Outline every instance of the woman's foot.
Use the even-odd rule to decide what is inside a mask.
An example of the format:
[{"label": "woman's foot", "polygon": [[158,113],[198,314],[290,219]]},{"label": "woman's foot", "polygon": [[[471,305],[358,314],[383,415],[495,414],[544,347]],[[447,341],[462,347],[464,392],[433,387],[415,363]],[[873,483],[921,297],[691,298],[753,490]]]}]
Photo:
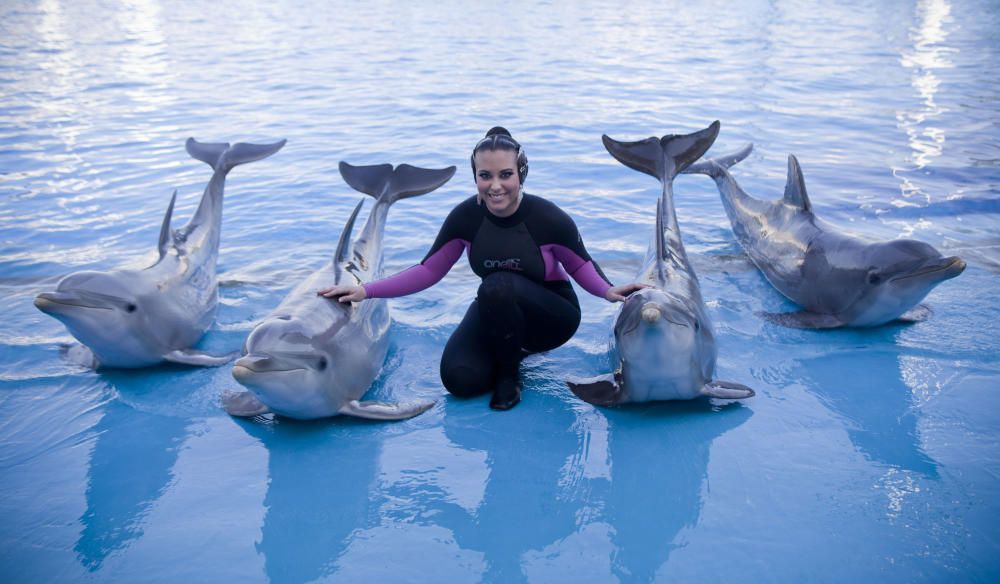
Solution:
[{"label": "woman's foot", "polygon": [[490,408],[502,411],[511,409],[520,402],[521,390],[521,385],[520,380],[516,377],[511,378],[503,378],[498,381],[490,401]]}]

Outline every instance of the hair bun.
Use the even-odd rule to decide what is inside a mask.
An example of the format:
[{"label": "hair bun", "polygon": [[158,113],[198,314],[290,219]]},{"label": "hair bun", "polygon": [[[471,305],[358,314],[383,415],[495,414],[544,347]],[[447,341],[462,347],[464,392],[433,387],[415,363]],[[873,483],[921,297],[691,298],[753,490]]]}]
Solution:
[{"label": "hair bun", "polygon": [[490,136],[500,134],[498,135],[502,135],[513,138],[511,134],[505,127],[497,126],[492,128],[486,132],[485,137],[489,137]]}]

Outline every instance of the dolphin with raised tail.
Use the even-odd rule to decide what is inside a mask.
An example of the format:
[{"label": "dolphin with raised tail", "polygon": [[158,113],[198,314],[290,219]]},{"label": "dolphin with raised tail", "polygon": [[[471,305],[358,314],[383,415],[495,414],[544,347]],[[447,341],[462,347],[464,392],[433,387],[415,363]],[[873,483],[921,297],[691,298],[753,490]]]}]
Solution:
[{"label": "dolphin with raised tail", "polygon": [[141,270],[81,271],[64,277],[53,292],[39,294],[33,302],[37,308],[62,322],[73,336],[89,349],[93,356],[89,361],[96,367],[139,368],[165,361],[198,366],[219,366],[231,360],[231,356],[213,356],[191,349],[213,323],[218,301],[216,269],[220,239],[224,189],[227,174],[236,166],[268,157],[283,148],[285,139],[269,145],[214,143],[201,143],[189,137],[185,147],[191,156],[212,166],[214,171],[195,213],[186,226],[175,230],[170,227],[177,192],[173,194],[161,227],[158,244],[159,258],[152,266]]},{"label": "dolphin with raised tail", "polygon": [[391,420],[405,419],[422,413],[434,404],[430,400],[395,403],[359,401],[379,373],[387,354],[390,319],[388,306],[385,299],[369,299],[362,303],[346,304],[317,295],[318,290],[336,285],[359,284],[381,278],[383,271],[383,234],[389,207],[398,200],[431,192],[449,181],[456,170],[454,166],[439,170],[418,168],[403,163],[394,169],[392,165],[356,166],[340,162],[340,173],[351,187],[377,199],[360,236],[352,244],[350,240],[354,223],[364,199],[356,206],[343,231],[332,259],[293,289],[280,305],[256,326],[246,340],[243,356],[234,363],[233,376],[250,391],[223,394],[223,406],[232,416],[249,417],[270,412],[295,419],[313,419],[343,414],[372,419]]},{"label": "dolphin with raised tail", "polygon": [[786,186],[782,198],[770,201],[756,199],[742,190],[728,170],[752,152],[752,144],[719,159],[708,159],[690,167],[682,172],[707,174],[715,181],[735,236],[752,261],[778,291],[804,309],[797,313],[761,314],[771,322],[795,328],[821,329],[841,327],[873,327],[893,321],[913,322],[927,318],[931,311],[920,303],[935,286],[962,273],[967,264],[958,256],[946,257],[927,243],[910,239],[875,242],[843,233],[817,217],[807,193],[802,171],[795,156],[789,155]]},{"label": "dolphin with raised tail", "polygon": [[671,135],[634,142],[620,142],[603,135],[603,143],[611,155],[626,166],[657,178],[662,183],[662,192],[657,204],[656,227],[644,263],[634,281],[650,285],[629,295],[622,305],[613,329],[611,358],[614,372],[589,379],[566,380],[570,388],[579,398],[596,405],[609,406],[630,402],[690,399],[703,396],[727,399],[740,399],[754,396],[754,391],[742,384],[714,379],[717,352],[714,336],[696,275],[687,257],[682,241],[673,201],[673,178],[703,155],[718,135],[720,125],[717,120],[704,130],[686,135]]}]

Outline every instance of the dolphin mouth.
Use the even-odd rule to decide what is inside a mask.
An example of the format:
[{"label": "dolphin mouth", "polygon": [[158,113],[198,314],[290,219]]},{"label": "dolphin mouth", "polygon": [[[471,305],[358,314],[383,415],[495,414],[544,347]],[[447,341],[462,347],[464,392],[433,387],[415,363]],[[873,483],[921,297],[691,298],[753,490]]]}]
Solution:
[{"label": "dolphin mouth", "polygon": [[305,365],[299,364],[286,359],[268,355],[251,354],[240,358],[234,363],[233,374],[236,377],[268,373],[282,373],[308,369]]},{"label": "dolphin mouth", "polygon": [[945,279],[949,279],[958,276],[964,271],[967,266],[966,262],[956,255],[951,257],[944,258],[940,261],[923,267],[912,273],[899,277],[893,279],[893,281],[898,282],[914,278],[918,278],[934,274],[943,273]]},{"label": "dolphin mouth", "polygon": [[40,310],[44,312],[50,312],[58,310],[61,306],[84,308],[98,310],[111,310],[111,308],[106,306],[95,306],[76,296],[72,296],[67,294],[53,293],[40,293],[34,300],[34,305]]}]

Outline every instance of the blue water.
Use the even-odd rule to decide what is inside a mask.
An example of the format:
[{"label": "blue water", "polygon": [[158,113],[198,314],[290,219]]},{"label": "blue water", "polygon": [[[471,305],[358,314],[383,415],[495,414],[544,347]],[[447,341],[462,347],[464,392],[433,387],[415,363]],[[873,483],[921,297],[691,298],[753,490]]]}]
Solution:
[{"label": "blue water", "polygon": [[[819,581],[997,581],[1000,577],[1000,308],[1000,5],[990,0],[799,2],[498,2],[471,8],[469,2],[160,2],[156,0],[5,0],[0,6],[0,547],[0,582],[438,581],[472,582]],[[698,401],[601,410],[578,401],[561,382],[563,376],[603,373],[615,306],[581,292],[584,322],[568,345],[526,361],[524,402],[508,414],[489,411],[486,398],[464,401],[447,398],[436,375],[441,349],[475,292],[477,280],[463,259],[442,284],[394,302],[390,355],[369,397],[438,400],[433,410],[406,422],[380,424],[341,417],[313,423],[235,421],[220,410],[219,394],[238,387],[228,367],[93,372],[63,355],[59,346],[73,341],[60,323],[36,311],[31,300],[71,271],[152,264],[161,218],[174,188],[179,190],[177,221],[191,215],[211,170],[184,153],[183,140],[289,142],[272,158],[233,170],[228,183],[219,271],[222,299],[217,322],[199,346],[217,352],[237,350],[250,330],[299,281],[330,258],[343,222],[359,198],[336,173],[337,161],[460,167],[455,179],[435,193],[401,202],[390,212],[385,254],[390,272],[420,261],[448,209],[473,191],[467,153],[486,128],[502,123],[524,144],[532,165],[527,190],[555,201],[574,217],[593,256],[615,282],[632,279],[652,234],[656,182],[615,162],[600,145],[601,133],[626,140],[698,130],[717,118],[723,122],[715,153],[755,143],[754,155],[733,169],[743,188],[764,199],[781,196],[788,153],[799,157],[815,209],[825,220],[871,238],[915,237],[969,261],[967,271],[928,295],[934,317],[918,325],[816,332],[778,328],[754,313],[793,309],[749,263],[732,236],[714,185],[704,177],[682,176],[675,185],[680,224],[719,338],[719,376],[753,386],[758,396],[741,403]]]}]

